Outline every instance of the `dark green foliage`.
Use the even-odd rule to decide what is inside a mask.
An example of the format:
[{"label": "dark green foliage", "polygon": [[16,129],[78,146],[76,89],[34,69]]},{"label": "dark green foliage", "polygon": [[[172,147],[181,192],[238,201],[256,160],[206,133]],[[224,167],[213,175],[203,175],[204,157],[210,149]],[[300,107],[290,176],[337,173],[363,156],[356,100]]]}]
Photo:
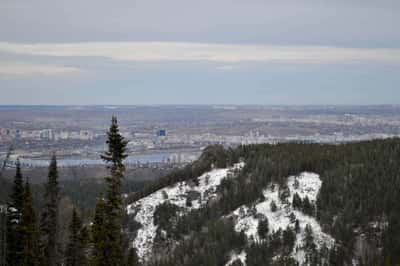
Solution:
[{"label": "dark green foliage", "polygon": [[317,249],[314,241],[314,237],[312,227],[308,224],[307,223],[305,230],[305,235],[303,241],[303,247],[305,250],[306,254],[305,258],[306,260],[305,261],[307,265],[321,265],[321,257],[318,250]]},{"label": "dark green foliage", "polygon": [[302,207],[301,208],[303,213],[304,213],[310,216],[314,216],[315,212],[315,208],[314,207],[307,196],[306,196],[303,201],[302,203]]},{"label": "dark green foliage", "polygon": [[247,256],[246,261],[246,265],[250,265],[254,266],[259,265],[296,265],[294,261],[290,257],[291,252],[295,243],[295,235],[292,229],[288,227],[285,231],[279,230],[271,234],[268,239],[256,242],[251,243],[246,249]]},{"label": "dark green foliage", "polygon": [[290,197],[290,191],[286,183],[283,183],[279,188],[279,197],[282,202],[287,202],[289,197]]},{"label": "dark green foliage", "polygon": [[292,203],[293,208],[296,209],[301,209],[302,207],[302,200],[298,194],[299,193],[295,193],[293,196]]},{"label": "dark green foliage", "polygon": [[[67,197],[71,199],[73,205],[78,209],[82,219],[83,220],[91,219],[93,216],[98,197],[105,191],[106,187],[105,180],[101,180],[96,178],[88,178],[84,179],[78,178],[79,179],[65,180],[60,180],[59,184],[62,190],[61,192],[62,196]],[[131,180],[125,179],[123,183],[122,189],[122,193],[131,193],[134,191],[138,191],[144,188],[145,184],[151,181]]]},{"label": "dark green foliage", "polygon": [[106,218],[106,205],[104,199],[100,198],[97,203],[92,227],[91,226],[91,231],[93,246],[92,256],[91,261],[91,265],[106,266],[108,265],[106,255],[107,257],[106,249],[107,245]]},{"label": "dark green foliage", "polygon": [[384,251],[386,259],[387,262],[396,263],[400,263],[400,215],[398,214],[392,214],[389,218],[389,224],[387,229],[384,235],[384,241],[385,249]]},{"label": "dark green foliage", "polygon": [[39,264],[39,248],[38,243],[39,237],[39,233],[36,222],[36,216],[33,205],[33,200],[31,192],[30,185],[28,181],[26,181],[24,189],[24,201],[21,220],[21,230],[22,234],[21,238],[23,249],[20,258],[20,266],[35,266]]},{"label": "dark green foliage", "polygon": [[7,255],[6,259],[8,265],[18,265],[22,262],[20,260],[23,247],[22,238],[22,229],[20,224],[21,220],[24,202],[24,188],[23,179],[20,166],[19,160],[17,160],[16,167],[16,173],[14,178],[14,182],[12,192],[10,196],[10,201],[7,206]]},{"label": "dark green foliage", "polygon": [[59,265],[61,260],[59,252],[59,228],[58,224],[59,200],[59,191],[58,178],[57,163],[56,156],[53,154],[50,164],[49,168],[48,181],[45,187],[45,192],[44,199],[45,205],[43,209],[41,220],[40,228],[41,232],[41,247],[40,245],[42,255],[41,260],[42,265],[52,266]]},{"label": "dark green foliage", "polygon": [[264,241],[260,242],[256,242],[251,244],[246,250],[247,257],[246,258],[246,265],[249,266],[255,266],[264,265],[266,266],[271,265],[273,254],[271,249],[270,246],[267,241]]},{"label": "dark green foliage", "polygon": [[295,221],[295,232],[298,233],[300,232],[300,228],[299,221],[297,218]]},{"label": "dark green foliage", "polygon": [[69,228],[70,235],[69,236],[69,242],[68,242],[65,254],[65,266],[83,266],[87,264],[86,252],[87,237],[86,232],[82,226],[82,223],[79,217],[75,208],[74,207],[72,214],[71,222]]},{"label": "dark green foliage", "polygon": [[[215,146],[210,146],[205,149],[199,159],[197,164],[194,164],[194,167],[203,168],[211,166],[212,164],[217,168],[224,168],[227,166],[228,160],[228,155],[223,146],[221,145],[213,145]],[[205,166],[197,165],[199,164],[203,164]]]},{"label": "dark green foliage", "polygon": [[108,150],[100,157],[107,163],[109,163],[108,168],[112,169],[112,171],[121,171],[125,170],[124,163],[123,165],[123,160],[127,157],[126,152],[126,148],[127,142],[120,133],[117,118],[113,115],[111,122],[110,130],[106,133],[108,137],[106,142],[108,146]]},{"label": "dark green foliage", "polygon": [[6,241],[7,229],[7,225],[6,208],[2,207],[0,207],[0,265],[6,265],[6,251],[7,245]]},{"label": "dark green foliage", "polygon": [[304,244],[304,248],[308,251],[314,251],[316,247],[314,241],[313,231],[311,225],[307,224],[305,228],[305,235],[303,240]]},{"label": "dark green foliage", "polygon": [[10,197],[11,200],[10,207],[17,209],[17,210],[12,213],[17,216],[14,218],[18,220],[20,217],[20,215],[18,215],[18,212],[21,213],[24,202],[24,189],[23,178],[21,170],[21,168],[19,160],[17,160],[16,165],[16,173],[14,178],[14,182],[13,191]]},{"label": "dark green foliage", "polygon": [[297,219],[295,214],[292,212],[291,212],[289,216],[290,221],[291,223],[295,223]]},{"label": "dark green foliage", "polygon": [[235,250],[241,247],[245,244],[245,237],[243,234],[235,232],[233,226],[233,222],[230,220],[222,220],[218,219],[209,221],[203,230],[180,242],[171,255],[171,256],[154,261],[151,265],[154,266],[174,266],[186,266],[209,265],[225,265],[229,258],[229,254],[231,250]]},{"label": "dark green foliage", "polygon": [[192,207],[192,202],[190,198],[188,197],[187,196],[185,203],[186,207],[190,207],[188,208]]},{"label": "dark green foliage", "polygon": [[162,230],[164,230],[169,234],[176,225],[177,221],[177,216],[180,208],[177,206],[168,202],[165,202],[165,203],[158,205],[155,210],[154,215],[154,225],[158,226],[157,231],[158,235]]},{"label": "dark green foliage", "polygon": [[122,228],[123,211],[122,188],[122,184],[124,177],[125,167],[123,163],[124,159],[127,157],[126,150],[127,142],[120,133],[117,118],[113,116],[112,119],[110,128],[107,134],[108,138],[107,140],[108,150],[100,157],[105,161],[110,172],[110,176],[106,178],[107,190],[102,208],[103,218],[102,223],[98,224],[97,227],[101,226],[104,228],[97,228],[95,232],[101,232],[99,236],[99,245],[95,244],[95,248],[101,248],[94,252],[95,256],[99,255],[103,259],[93,258],[95,265],[113,265],[118,266],[124,264],[124,254]]},{"label": "dark green foliage", "polygon": [[271,212],[276,212],[277,210],[277,206],[274,200],[272,202],[271,200],[270,207]]},{"label": "dark green foliage", "polygon": [[[6,166],[9,161],[11,155],[13,151],[13,145],[10,145],[8,149],[4,159],[0,161],[0,204],[6,204],[9,199],[9,195],[11,194],[12,188],[12,182],[6,178],[5,177],[6,174],[4,173],[6,169]],[[0,263],[4,263],[5,264],[4,260],[6,256],[1,256],[4,254],[0,253]],[[0,252],[5,252],[4,249],[1,249]],[[5,233],[3,236],[5,237]],[[2,243],[0,242],[0,244],[4,244]],[[5,230],[5,225],[4,228]]]},{"label": "dark green foliage", "polygon": [[283,248],[284,250],[283,255],[290,255],[291,251],[292,251],[296,240],[296,236],[295,232],[292,228],[288,227],[283,232],[282,239],[283,237]]},{"label": "dark green foliage", "polygon": [[127,263],[126,261],[126,266],[139,266],[140,264],[139,259],[137,255],[136,249],[134,248],[130,248],[128,252]]},{"label": "dark green foliage", "polygon": [[329,261],[328,265],[344,265],[345,263],[345,252],[341,246],[336,245],[336,246],[331,249],[329,253]]},{"label": "dark green foliage", "polygon": [[263,239],[267,238],[269,231],[269,223],[267,218],[265,218],[260,221],[259,220],[258,229],[258,235]]}]

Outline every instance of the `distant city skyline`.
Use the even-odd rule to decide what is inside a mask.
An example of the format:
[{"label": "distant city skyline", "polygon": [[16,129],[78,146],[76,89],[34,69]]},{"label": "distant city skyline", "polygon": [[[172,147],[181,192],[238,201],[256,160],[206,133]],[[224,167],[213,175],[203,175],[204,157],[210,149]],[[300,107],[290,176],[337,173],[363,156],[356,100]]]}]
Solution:
[{"label": "distant city skyline", "polygon": [[314,105],[355,105],[400,104],[400,32],[395,30],[395,25],[400,25],[400,2],[393,0],[374,1],[342,0],[327,3],[314,0],[280,1],[268,0],[172,1],[150,0],[121,1],[115,2],[94,0],[80,1],[76,0],[62,1],[41,0],[30,2],[19,0],[4,0],[0,4],[0,105],[148,105],[157,104]]}]

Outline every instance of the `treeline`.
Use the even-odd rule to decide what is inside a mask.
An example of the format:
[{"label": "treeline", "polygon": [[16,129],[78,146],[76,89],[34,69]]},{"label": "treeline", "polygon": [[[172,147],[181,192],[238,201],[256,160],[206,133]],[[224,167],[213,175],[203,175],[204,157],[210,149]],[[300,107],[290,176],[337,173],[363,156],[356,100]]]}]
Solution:
[{"label": "treeline", "polygon": [[1,265],[18,266],[56,266],[61,265],[74,266],[83,265],[104,266],[108,265],[127,266],[139,265],[135,249],[131,247],[123,233],[122,224],[124,209],[122,194],[122,188],[125,168],[123,162],[126,157],[126,142],[120,134],[117,119],[113,116],[107,139],[108,150],[100,157],[105,161],[110,174],[105,180],[105,191],[97,200],[94,216],[91,222],[83,223],[79,212],[74,207],[70,220],[68,236],[61,236],[60,219],[65,218],[60,216],[60,202],[61,188],[59,184],[56,155],[52,157],[49,168],[48,177],[42,197],[43,206],[39,211],[34,206],[29,180],[23,178],[19,161],[17,162],[15,175],[9,202],[7,203],[5,215],[6,229],[3,247],[6,255]]}]

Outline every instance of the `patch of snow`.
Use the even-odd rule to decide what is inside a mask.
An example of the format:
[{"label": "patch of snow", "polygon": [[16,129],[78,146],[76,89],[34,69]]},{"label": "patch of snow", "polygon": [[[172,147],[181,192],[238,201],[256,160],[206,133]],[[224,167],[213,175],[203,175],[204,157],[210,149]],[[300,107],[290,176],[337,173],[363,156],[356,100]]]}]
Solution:
[{"label": "patch of snow", "polygon": [[[134,219],[142,225],[138,231],[135,239],[133,245],[137,250],[138,255],[142,260],[146,260],[152,251],[154,239],[156,235],[157,228],[154,224],[154,220],[153,218],[156,207],[166,202],[176,205],[181,208],[183,212],[187,212],[193,209],[197,209],[205,205],[208,201],[216,196],[216,191],[222,180],[233,170],[242,168],[244,164],[243,163],[239,163],[230,168],[215,169],[202,175],[198,178],[199,185],[194,185],[189,181],[180,182],[168,187],[159,190],[127,206],[127,210],[128,214],[135,214]],[[195,192],[200,195],[199,199],[192,200],[191,207],[186,206],[186,199],[189,192]]]},{"label": "patch of snow", "polygon": [[[292,176],[288,178],[288,182],[287,183],[290,190],[291,196],[293,196],[296,192],[303,200],[306,196],[308,197],[310,201],[316,201],[318,193],[321,187],[322,183],[322,182],[319,177],[319,175],[314,173],[305,172],[303,173],[302,173],[298,176]],[[297,181],[298,186],[296,188],[296,179]]]},{"label": "patch of snow", "polygon": [[[296,193],[303,199],[307,196],[313,204],[315,202],[322,183],[318,174],[304,172],[298,176],[292,176],[288,178],[288,186],[290,191],[290,195],[287,202],[282,202],[279,196],[279,187],[276,183],[271,185],[263,192],[265,200],[252,207],[242,206],[233,212],[233,215],[237,217],[235,228],[236,232],[244,231],[247,237],[259,240],[258,232],[259,216],[263,216],[267,218],[269,223],[269,233],[278,231],[280,229],[284,230],[289,226],[294,229],[294,224],[289,217],[293,213],[299,222],[300,230],[296,237],[295,247],[292,253],[293,258],[301,264],[305,261],[305,254],[302,249],[303,245],[303,241],[305,234],[305,228],[308,223],[313,229],[314,240],[318,250],[325,244],[329,249],[334,245],[334,240],[331,236],[322,232],[321,227],[315,218],[304,214],[300,211],[294,209],[291,204],[293,195]],[[278,208],[275,212],[271,211],[271,203],[273,200]]]},{"label": "patch of snow", "polygon": [[19,212],[17,211],[19,210],[14,207],[9,207],[8,210],[10,212]]},{"label": "patch of snow", "polygon": [[239,259],[242,263],[245,266],[246,264],[246,257],[247,255],[245,251],[242,251],[242,252],[238,254],[236,253],[232,253],[231,256],[230,260],[225,264],[225,266],[229,266],[237,260]]}]

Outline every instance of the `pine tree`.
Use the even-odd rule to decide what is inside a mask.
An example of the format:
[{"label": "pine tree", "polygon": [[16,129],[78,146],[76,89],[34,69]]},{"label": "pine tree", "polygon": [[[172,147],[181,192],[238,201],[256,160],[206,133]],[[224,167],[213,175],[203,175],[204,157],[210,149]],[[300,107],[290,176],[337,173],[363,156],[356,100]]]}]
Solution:
[{"label": "pine tree", "polygon": [[293,208],[296,209],[301,209],[302,207],[302,200],[298,193],[297,192],[293,195],[292,204]]},{"label": "pine tree", "polygon": [[28,181],[26,181],[25,186],[24,198],[24,202],[21,221],[22,234],[22,238],[23,248],[21,258],[21,265],[26,266],[34,266],[38,265],[38,252],[38,232],[36,222],[36,215],[33,206],[33,200],[31,192],[30,185]]},{"label": "pine tree", "polygon": [[93,245],[92,257],[91,261],[91,265],[102,266],[107,266],[107,255],[106,244],[107,240],[106,227],[106,208],[104,199],[100,198],[96,204],[95,213],[91,230]]},{"label": "pine tree", "polygon": [[258,233],[260,237],[260,238],[265,239],[267,238],[269,230],[269,222],[267,218],[262,219],[264,220],[259,221],[258,228]]},{"label": "pine tree", "polygon": [[58,223],[58,214],[59,194],[58,175],[56,155],[53,155],[50,164],[49,168],[48,181],[45,188],[45,199],[44,197],[45,204],[41,219],[41,223],[40,227],[41,231],[41,246],[42,264],[48,266],[52,266],[59,265],[59,247],[58,236],[59,232]]},{"label": "pine tree", "polygon": [[22,246],[21,235],[22,237],[21,227],[20,223],[21,223],[22,212],[24,201],[24,190],[23,179],[19,160],[17,160],[16,165],[16,174],[14,180],[13,190],[10,197],[10,201],[7,207],[7,257],[7,261],[8,265],[20,265],[20,257],[22,250]]},{"label": "pine tree", "polygon": [[86,265],[85,242],[83,234],[83,230],[82,223],[79,217],[75,208],[74,208],[72,213],[72,217],[71,222],[69,228],[70,232],[69,241],[66,251],[65,266],[79,266]]},{"label": "pine tree", "polygon": [[309,251],[314,251],[316,247],[314,241],[314,237],[312,228],[310,224],[307,224],[305,228],[305,235],[303,240],[304,244],[304,248]]},{"label": "pine tree", "polygon": [[124,263],[123,256],[122,219],[122,211],[123,202],[122,200],[121,189],[124,176],[125,167],[122,161],[127,157],[126,152],[126,147],[127,143],[119,132],[119,128],[117,118],[113,115],[109,132],[107,133],[108,139],[106,143],[108,144],[108,150],[100,157],[105,161],[110,172],[110,177],[106,177],[107,189],[105,200],[106,226],[106,234],[107,240],[105,243],[106,247],[105,252],[108,265],[121,265]]},{"label": "pine tree", "polygon": [[313,206],[308,197],[307,195],[302,202],[302,209],[303,213],[307,214],[308,215],[313,216],[315,212],[314,206]]},{"label": "pine tree", "polygon": [[295,222],[295,232],[298,233],[300,232],[300,224],[298,219],[296,219]]}]

